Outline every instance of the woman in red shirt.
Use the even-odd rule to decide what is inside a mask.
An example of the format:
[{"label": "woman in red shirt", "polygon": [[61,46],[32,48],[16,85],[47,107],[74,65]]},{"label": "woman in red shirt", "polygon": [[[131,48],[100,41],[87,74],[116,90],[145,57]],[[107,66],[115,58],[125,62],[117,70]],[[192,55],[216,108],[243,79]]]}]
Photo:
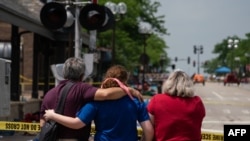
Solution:
[{"label": "woman in red shirt", "polygon": [[162,87],[162,94],[158,94],[153,96],[150,101],[147,107],[152,122],[154,126],[155,137],[154,140],[157,141],[201,141],[201,130],[202,122],[205,116],[205,108],[202,101],[200,97],[194,95],[193,83],[191,79],[185,72],[179,70],[173,72],[164,83]]}]

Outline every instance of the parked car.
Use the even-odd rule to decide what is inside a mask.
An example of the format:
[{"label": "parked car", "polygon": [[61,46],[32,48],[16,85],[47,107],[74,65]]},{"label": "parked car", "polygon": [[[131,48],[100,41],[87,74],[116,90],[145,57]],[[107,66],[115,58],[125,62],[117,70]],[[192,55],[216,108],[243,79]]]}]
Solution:
[{"label": "parked car", "polygon": [[194,84],[199,83],[203,83],[201,84],[205,85],[205,79],[203,75],[201,74],[194,74],[193,79],[192,77],[193,81]]},{"label": "parked car", "polygon": [[226,84],[235,83],[238,85],[240,84],[240,80],[235,73],[230,73],[226,75],[224,81],[224,87]]}]

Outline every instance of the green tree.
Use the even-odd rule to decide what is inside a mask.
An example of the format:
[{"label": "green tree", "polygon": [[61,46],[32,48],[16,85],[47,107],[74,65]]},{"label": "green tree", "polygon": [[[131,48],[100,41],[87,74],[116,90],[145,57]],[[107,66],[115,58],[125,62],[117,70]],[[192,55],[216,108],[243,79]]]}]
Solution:
[{"label": "green tree", "polygon": [[[233,71],[236,71],[240,74],[238,75],[242,75],[244,70],[242,69],[248,64],[250,64],[250,60],[249,62],[250,56],[250,47],[249,49],[250,43],[250,33],[247,33],[245,39],[241,39],[237,36],[233,35],[235,36],[228,37],[222,40],[221,43],[216,44],[213,51],[214,54],[218,54],[219,55],[215,58],[207,61],[208,62],[207,64],[203,66],[206,72],[211,74],[212,72],[213,74],[217,67],[223,66],[226,66],[233,69]],[[228,48],[228,39],[237,39],[239,40],[238,47],[236,48]],[[244,73],[247,73],[245,74],[249,76],[249,71],[248,71]]]},{"label": "green tree", "polygon": [[[127,13],[122,16],[116,15],[115,30],[115,51],[116,49],[115,58],[116,64],[121,64],[125,66],[129,69],[132,70],[135,66],[140,64],[139,60],[140,56],[143,52],[144,45],[146,45],[146,51],[150,59],[150,64],[157,66],[159,66],[159,62],[161,58],[161,54],[165,54],[166,58],[164,65],[165,67],[169,63],[169,59],[165,50],[167,46],[163,39],[160,36],[167,33],[167,29],[163,26],[164,22],[164,16],[160,16],[156,17],[157,9],[161,4],[158,2],[153,2],[153,3],[149,0],[127,0],[123,2],[127,4]],[[106,47],[112,47],[112,33],[113,35],[112,29],[107,31],[98,33],[98,39],[97,46]],[[138,32],[140,22],[144,22],[148,23],[151,27],[154,32],[145,38],[144,39],[142,34]],[[99,4],[104,5],[108,0],[99,1]],[[118,4],[121,0],[113,0],[112,2]]]}]

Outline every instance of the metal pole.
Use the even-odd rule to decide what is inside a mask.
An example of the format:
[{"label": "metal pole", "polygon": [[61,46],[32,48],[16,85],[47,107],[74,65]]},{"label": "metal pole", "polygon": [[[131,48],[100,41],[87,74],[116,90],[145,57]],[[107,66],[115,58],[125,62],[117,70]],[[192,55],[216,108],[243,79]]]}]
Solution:
[{"label": "metal pole", "polygon": [[198,53],[197,54],[198,56],[197,69],[198,74],[200,74],[200,55],[201,47],[198,48]]},{"label": "metal pole", "polygon": [[43,41],[41,37],[40,38],[38,34],[34,34],[33,51],[33,66],[32,81],[32,98],[38,98],[39,93],[38,92],[38,65],[39,57],[38,59],[39,53],[39,48],[36,46],[40,46],[36,44],[40,43],[38,42],[42,40]]},{"label": "metal pole", "polygon": [[[80,29],[79,26],[79,22],[78,18],[80,10],[78,6],[76,6],[75,11],[75,56],[76,58],[80,58],[81,57],[80,52],[80,31],[79,33]],[[79,0],[75,0],[78,1],[79,3]]]},{"label": "metal pole", "polygon": [[233,60],[234,56],[234,53],[232,49],[231,50],[232,54],[231,65],[231,72],[234,72],[234,58]]},{"label": "metal pole", "polygon": [[[91,30],[90,32],[89,30],[90,37],[89,44],[89,48],[91,52],[95,50],[96,48],[96,42],[97,30]],[[93,5],[94,4],[97,4],[97,0],[92,0]]]},{"label": "metal pole", "polygon": [[12,45],[11,54],[11,86],[10,84],[11,92],[11,100],[14,101],[19,101],[20,93],[19,83],[20,65],[19,61],[20,59],[20,45],[19,47],[20,42],[20,38],[18,34],[18,32],[19,28],[17,26],[13,25],[12,24],[11,31],[11,47]]},{"label": "metal pole", "polygon": [[145,82],[145,76],[146,62],[146,34],[144,34],[143,37],[144,42],[143,55],[143,77],[142,84],[146,83]]},{"label": "metal pole", "polygon": [[112,64],[114,65],[116,61],[115,60],[116,51],[115,44],[115,39],[116,25],[116,21],[115,19],[113,25],[112,38]]}]

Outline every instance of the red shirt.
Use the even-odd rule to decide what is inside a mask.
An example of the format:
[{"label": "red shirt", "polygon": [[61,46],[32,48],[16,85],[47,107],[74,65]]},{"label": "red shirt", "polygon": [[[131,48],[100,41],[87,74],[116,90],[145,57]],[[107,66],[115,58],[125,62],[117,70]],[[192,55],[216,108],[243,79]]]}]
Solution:
[{"label": "red shirt", "polygon": [[201,127],[203,119],[205,116],[205,108],[201,99],[197,96],[190,98],[184,98],[175,96],[171,96],[167,94],[158,94],[153,96],[150,101],[147,107],[149,113],[153,115],[154,117],[155,140],[158,141],[201,141]]}]

